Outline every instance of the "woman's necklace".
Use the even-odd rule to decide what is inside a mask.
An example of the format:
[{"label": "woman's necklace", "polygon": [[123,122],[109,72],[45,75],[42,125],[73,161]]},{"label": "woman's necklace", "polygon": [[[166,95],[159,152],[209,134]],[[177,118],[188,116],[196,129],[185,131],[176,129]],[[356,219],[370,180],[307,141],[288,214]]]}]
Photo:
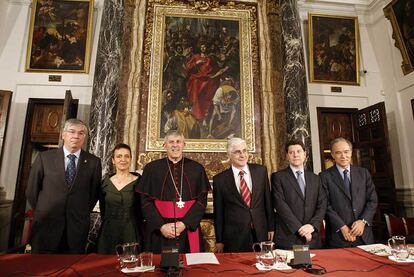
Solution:
[{"label": "woman's necklace", "polygon": [[180,191],[178,191],[178,189],[173,177],[172,173],[168,160],[168,158],[166,158],[167,164],[172,181],[175,189],[179,197],[179,201],[177,203],[177,207],[181,209],[182,208],[184,208],[185,202],[182,201],[182,197],[183,179],[183,174],[184,162],[184,158],[182,158],[182,162],[181,177]]}]

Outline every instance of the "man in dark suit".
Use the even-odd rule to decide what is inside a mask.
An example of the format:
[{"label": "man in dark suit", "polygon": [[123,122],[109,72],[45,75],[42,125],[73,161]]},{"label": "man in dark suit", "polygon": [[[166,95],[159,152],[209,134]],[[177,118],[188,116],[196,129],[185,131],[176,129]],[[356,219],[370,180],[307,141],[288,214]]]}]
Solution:
[{"label": "man in dark suit", "polygon": [[253,243],[273,239],[273,213],[271,201],[270,187],[268,179],[267,169],[261,165],[247,163],[248,159],[247,147],[245,141],[239,138],[233,138],[229,140],[227,149],[229,158],[231,163],[231,167],[213,177],[214,217],[214,221],[216,236],[216,247],[218,252],[251,252]]},{"label": "man in dark suit", "polygon": [[62,148],[41,152],[33,164],[31,169],[26,192],[27,199],[30,205],[34,210],[34,218],[31,237],[32,253],[84,253],[90,224],[90,213],[97,201],[101,178],[101,160],[93,155],[81,150],[87,134],[87,127],[82,121],[75,119],[69,119],[65,123],[62,135],[64,143]]},{"label": "man in dark suit", "polygon": [[276,211],[275,228],[275,241],[278,248],[291,249],[293,245],[307,244],[312,248],[321,248],[320,232],[320,228],[325,215],[326,207],[326,196],[318,176],[312,172],[308,171],[304,169],[304,164],[306,157],[305,145],[300,141],[289,141],[286,146],[286,157],[289,162],[288,167],[271,175],[273,202]]},{"label": "man in dark suit", "polygon": [[370,174],[367,169],[350,165],[352,156],[352,146],[351,142],[343,138],[336,138],[331,143],[331,154],[335,161],[335,165],[319,174],[327,195],[328,201],[326,216],[326,237],[327,245],[332,248],[341,248],[374,243],[374,239],[372,231],[372,222],[377,206],[377,195]]}]

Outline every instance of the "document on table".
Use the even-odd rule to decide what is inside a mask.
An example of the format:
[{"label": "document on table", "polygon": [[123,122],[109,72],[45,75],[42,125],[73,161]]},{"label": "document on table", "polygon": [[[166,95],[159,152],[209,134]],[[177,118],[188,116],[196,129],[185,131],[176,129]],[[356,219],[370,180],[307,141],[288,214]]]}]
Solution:
[{"label": "document on table", "polygon": [[186,256],[187,265],[206,264],[219,264],[219,263],[214,253],[187,253]]}]

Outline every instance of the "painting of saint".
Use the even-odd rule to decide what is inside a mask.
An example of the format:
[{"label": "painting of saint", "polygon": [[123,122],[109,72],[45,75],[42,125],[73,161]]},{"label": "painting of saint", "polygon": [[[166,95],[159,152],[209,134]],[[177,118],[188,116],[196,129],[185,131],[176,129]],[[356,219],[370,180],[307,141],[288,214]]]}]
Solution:
[{"label": "painting of saint", "polygon": [[178,129],[189,139],[224,139],[230,136],[241,136],[240,85],[239,22],[235,20],[222,20],[206,18],[198,18],[166,16],[165,21],[165,29],[163,49],[162,104],[162,112],[160,128],[161,138],[171,129]]}]

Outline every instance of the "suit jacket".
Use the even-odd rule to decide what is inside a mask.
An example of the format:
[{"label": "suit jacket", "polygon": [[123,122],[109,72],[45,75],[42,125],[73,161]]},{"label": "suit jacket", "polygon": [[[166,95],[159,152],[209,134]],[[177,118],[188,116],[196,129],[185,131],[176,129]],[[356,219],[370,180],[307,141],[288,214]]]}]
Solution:
[{"label": "suit jacket", "polygon": [[251,239],[253,226],[258,241],[263,241],[268,240],[268,232],[273,230],[273,212],[272,207],[269,181],[266,167],[256,164],[248,164],[252,181],[251,208],[246,205],[237,189],[232,169],[230,168],[220,173],[213,177],[214,217],[216,240],[219,243],[224,243],[224,252],[241,252],[252,251]]},{"label": "suit jacket", "polygon": [[[278,248],[292,249],[292,245],[297,244],[309,244],[311,248],[321,248],[320,232],[320,228],[326,212],[326,196],[320,181],[319,177],[312,172],[308,171],[304,171],[304,176],[306,185],[304,198],[297,180],[291,168],[287,168],[271,175],[272,193],[274,207],[276,211],[275,228],[275,241]],[[308,243],[306,243],[306,239],[298,234],[298,229],[306,224],[312,224],[315,230],[312,234],[312,240]]]},{"label": "suit jacket", "polygon": [[[372,228],[372,221],[376,211],[377,205],[377,196],[374,185],[372,181],[371,176],[367,169],[355,166],[350,166],[351,186],[351,195],[344,189],[343,179],[336,166],[332,167],[320,173],[320,177],[328,198],[328,203],[326,215],[326,237],[327,245],[332,248],[349,247],[361,244],[369,244],[374,243]],[[344,225],[351,227],[352,223],[359,219],[364,219],[368,222],[360,239],[353,243],[345,241],[339,229]]]},{"label": "suit jacket", "polygon": [[30,172],[26,194],[27,199],[29,203],[34,210],[34,217],[31,241],[33,253],[56,252],[64,234],[71,253],[83,253],[87,242],[90,220],[90,213],[97,201],[101,182],[101,160],[95,156],[84,151],[81,151],[77,166],[77,173],[73,185],[69,188],[65,181],[65,169],[63,148],[60,148],[40,153],[33,164]]}]

